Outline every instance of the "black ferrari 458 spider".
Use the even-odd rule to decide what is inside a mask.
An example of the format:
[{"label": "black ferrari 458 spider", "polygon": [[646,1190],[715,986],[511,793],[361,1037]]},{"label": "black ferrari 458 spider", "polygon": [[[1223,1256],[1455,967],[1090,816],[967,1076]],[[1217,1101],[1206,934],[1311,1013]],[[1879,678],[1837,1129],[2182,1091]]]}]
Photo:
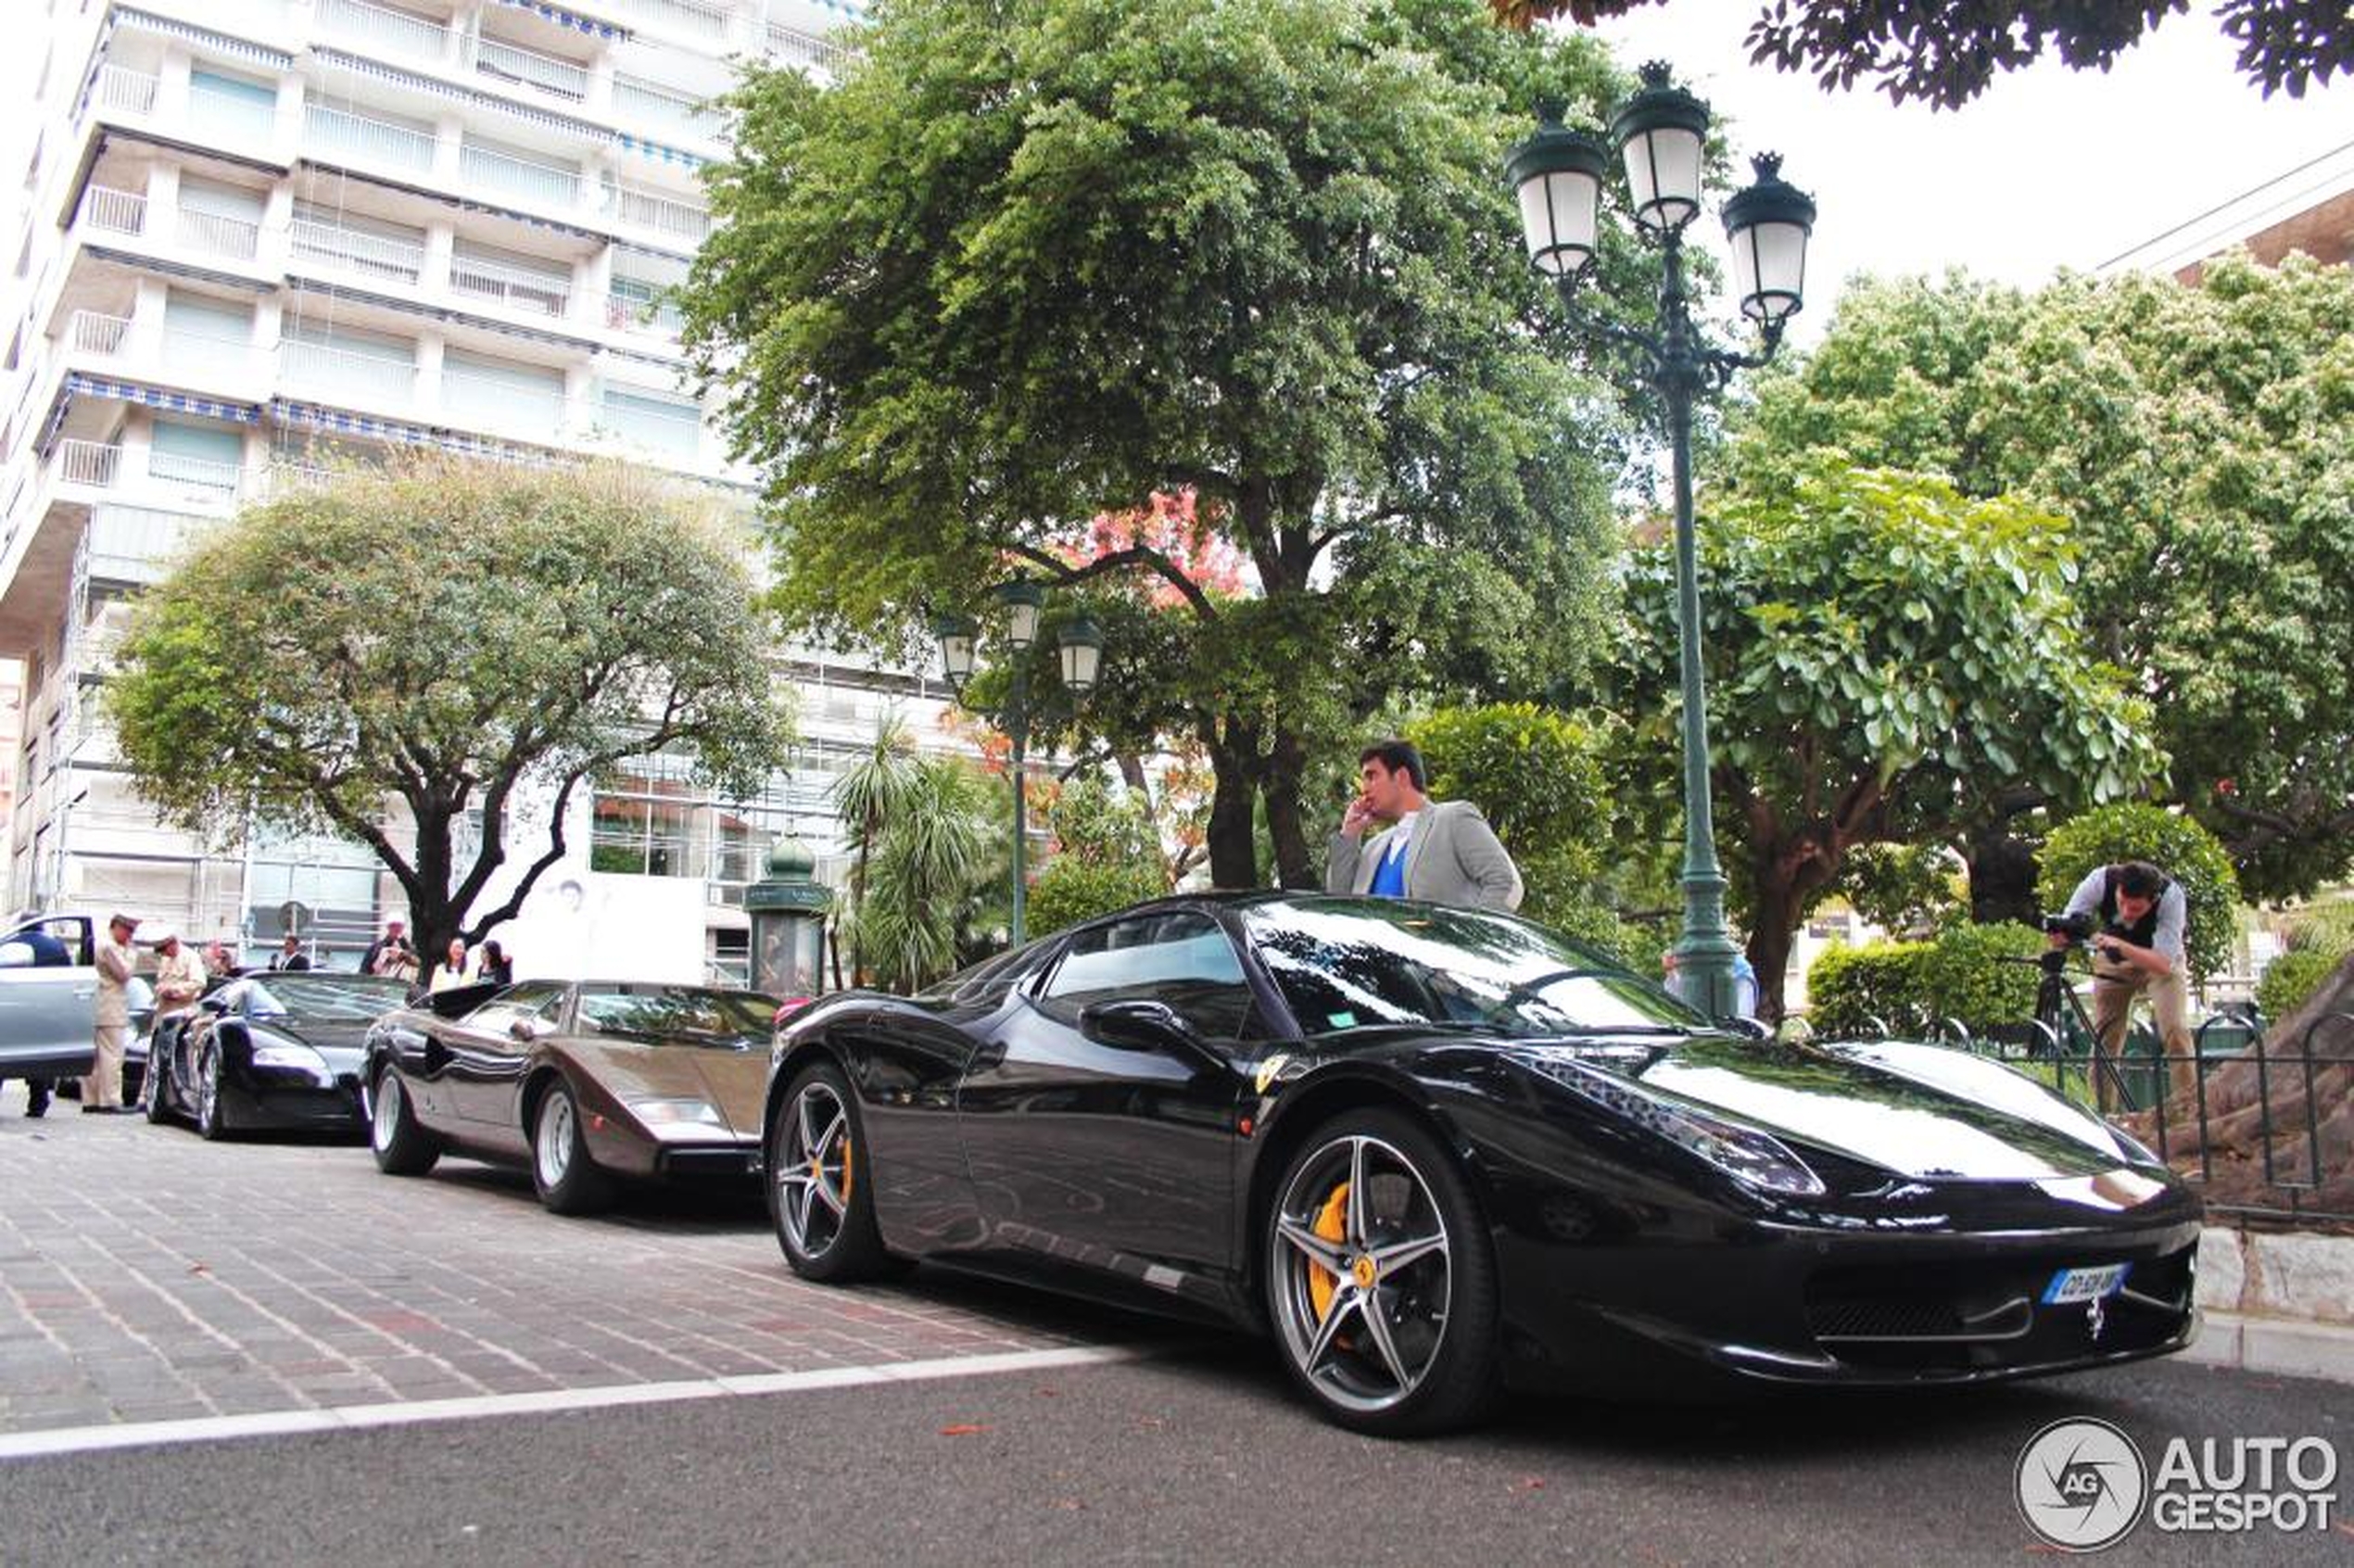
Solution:
[{"label": "black ferrari 458 spider", "polygon": [[778,1036],[766,1106],[765,1166],[778,1239],[792,1269],[815,1280],[854,1281],[918,1258],[1272,1332],[1297,1383],[1331,1419],[1374,1433],[1429,1433],[1472,1421],[1504,1381],[1646,1396],[1756,1385],[1949,1385],[2100,1366],[2178,1349],[2190,1340],[2200,1201],[2147,1151],[2093,1114],[1993,1059],[1893,1040],[1793,1045],[1714,1027],[1652,983],[1518,918],[1403,902],[1265,893],[1162,900],[1023,946],[913,998],[846,992],[795,1015]]}]

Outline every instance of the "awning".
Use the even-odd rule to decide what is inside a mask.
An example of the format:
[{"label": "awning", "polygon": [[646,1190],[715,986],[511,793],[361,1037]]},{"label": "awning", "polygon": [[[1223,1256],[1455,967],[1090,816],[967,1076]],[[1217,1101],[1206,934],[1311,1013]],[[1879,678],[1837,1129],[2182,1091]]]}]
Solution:
[{"label": "awning", "polygon": [[229,402],[72,371],[65,377],[64,389],[69,394],[127,401],[156,409],[251,424],[259,423],[260,411],[255,405]]},{"label": "awning", "polygon": [[588,17],[539,0],[498,0],[500,4],[537,14],[558,24],[587,33],[616,41],[628,39],[631,35],[629,30],[616,24]]},{"label": "awning", "polygon": [[114,19],[125,25],[199,42],[217,51],[280,70],[291,69],[294,57],[288,53],[172,19],[160,17],[132,8],[117,6],[113,13]]},{"label": "awning", "polygon": [[349,435],[411,445],[442,445],[433,431],[426,427],[274,397],[267,407],[272,423],[337,435]]},{"label": "awning", "polygon": [[695,154],[663,144],[634,137],[625,133],[615,132],[612,138],[623,150],[657,161],[680,165],[690,168],[702,168],[708,160]]}]

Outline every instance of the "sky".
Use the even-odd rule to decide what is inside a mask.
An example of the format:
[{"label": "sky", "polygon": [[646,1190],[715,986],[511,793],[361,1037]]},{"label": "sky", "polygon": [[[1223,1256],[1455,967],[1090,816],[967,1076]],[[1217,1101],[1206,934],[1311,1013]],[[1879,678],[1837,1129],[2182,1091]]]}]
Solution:
[{"label": "sky", "polygon": [[[1856,272],[1942,274],[1950,265],[2022,286],[2042,283],[2061,267],[2091,272],[2179,224],[2317,158],[2329,170],[2354,170],[2354,82],[2341,77],[2298,99],[2265,96],[2234,70],[2235,50],[2206,12],[2212,0],[2194,0],[2192,13],[2170,18],[2106,72],[2070,70],[2052,60],[1997,78],[1989,91],[1958,111],[1892,104],[1873,90],[1825,91],[1811,77],[1749,64],[1741,39],[1764,0],[1673,0],[1599,30],[1627,66],[1660,57],[1728,123],[1745,183],[1751,153],[1782,152],[1784,178],[1814,196],[1819,208],[1809,259],[1810,296]],[[1702,240],[1722,245],[1713,216]]]}]

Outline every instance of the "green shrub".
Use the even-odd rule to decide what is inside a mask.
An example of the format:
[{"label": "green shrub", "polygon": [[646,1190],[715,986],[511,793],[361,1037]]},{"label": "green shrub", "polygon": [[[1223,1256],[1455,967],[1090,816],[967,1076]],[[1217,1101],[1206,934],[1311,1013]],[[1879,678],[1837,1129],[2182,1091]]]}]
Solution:
[{"label": "green shrub", "polygon": [[2193,979],[2201,979],[2225,968],[2236,929],[2235,910],[2240,899],[2236,875],[2220,841],[2207,828],[2186,816],[2149,804],[2117,804],[2100,807],[2062,824],[2052,831],[2042,853],[2038,891],[2046,911],[2057,912],[2082,879],[2097,866],[2136,858],[2152,864],[2183,885],[2187,904],[2186,955]]},{"label": "green shrub", "polygon": [[1927,1033],[1950,1018],[1977,1035],[2019,1024],[2032,1015],[2037,976],[2032,967],[2003,960],[2031,955],[2044,948],[2040,933],[2014,922],[1981,925],[1965,922],[1945,927],[1930,942],[1886,942],[1830,950],[1817,959],[1808,977],[1809,1023],[1817,1037],[1837,1038],[1867,1034],[1882,1023],[1900,1033]]},{"label": "green shrub", "polygon": [[1120,862],[1095,863],[1075,859],[1058,859],[1050,865],[1028,891],[1025,921],[1027,937],[1035,939],[1086,919],[1168,893],[1167,879],[1158,863]]},{"label": "green shrub", "polygon": [[2345,958],[2344,953],[2310,948],[2284,953],[2266,967],[2257,987],[2257,1002],[2267,1022],[2277,1022],[2302,1005]]}]

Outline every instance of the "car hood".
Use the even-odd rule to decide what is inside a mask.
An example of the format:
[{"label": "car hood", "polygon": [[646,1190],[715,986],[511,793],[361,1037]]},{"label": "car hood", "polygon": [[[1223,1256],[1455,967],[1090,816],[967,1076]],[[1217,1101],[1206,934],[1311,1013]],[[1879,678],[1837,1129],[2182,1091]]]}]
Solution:
[{"label": "car hood", "polygon": [[305,1045],[341,1066],[352,1065],[342,1058],[356,1059],[364,1054],[365,1039],[373,1020],[319,1020],[289,1016],[249,1020],[248,1031],[257,1043],[273,1040]]},{"label": "car hood", "polygon": [[601,1039],[571,1042],[567,1050],[576,1063],[622,1102],[645,1099],[700,1099],[717,1107],[729,1131],[740,1137],[757,1138],[761,1131],[768,1066],[767,1052],[756,1050],[736,1051]]},{"label": "car hood", "polygon": [[1574,1046],[1527,1048],[1523,1054],[1531,1065],[1551,1067],[1545,1076],[1575,1089],[1578,1071],[1604,1073],[1637,1085],[1667,1102],[1715,1111],[1793,1142],[1855,1159],[1909,1178],[1930,1180],[2034,1181],[2095,1175],[2132,1162],[2124,1146],[2099,1119],[1997,1062],[1947,1048],[1896,1042],[1808,1047],[1747,1040],[1697,1038],[1649,1050],[1582,1050]]}]

